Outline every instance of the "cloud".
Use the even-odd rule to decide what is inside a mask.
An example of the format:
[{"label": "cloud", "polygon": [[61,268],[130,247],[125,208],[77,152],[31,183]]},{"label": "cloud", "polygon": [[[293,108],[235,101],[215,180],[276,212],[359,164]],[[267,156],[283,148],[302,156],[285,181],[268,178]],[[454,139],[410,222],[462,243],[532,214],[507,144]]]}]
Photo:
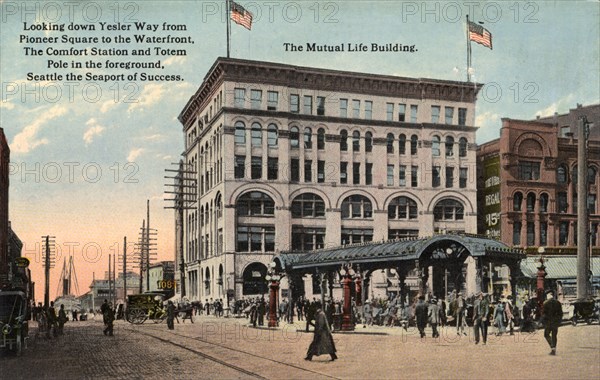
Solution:
[{"label": "cloud", "polygon": [[165,92],[165,86],[161,84],[147,84],[141,92],[139,96],[138,102],[131,104],[128,108],[128,112],[132,112],[139,109],[141,111],[159,102],[163,96]]},{"label": "cloud", "polygon": [[134,162],[144,151],[144,149],[142,148],[135,148],[130,151],[128,156],[127,159],[128,162]]},{"label": "cloud", "polygon": [[94,118],[87,120],[86,125],[90,127],[86,130],[86,131],[83,136],[83,140],[85,141],[85,145],[87,146],[92,143],[94,137],[96,136],[100,136],[105,129],[106,128],[102,126],[97,123],[97,122]]},{"label": "cloud", "polygon": [[0,109],[5,108],[5,109],[10,110],[14,109],[15,105],[9,101],[1,101],[0,104]]},{"label": "cloud", "polygon": [[163,66],[167,66],[175,64],[184,64],[186,61],[186,57],[182,56],[173,56],[167,59],[162,62]]},{"label": "cloud", "polygon": [[477,133],[477,140],[483,142],[495,139],[499,137],[499,133],[501,126],[501,117],[498,113],[490,112],[486,112],[476,116],[475,125],[480,128]]},{"label": "cloud", "polygon": [[113,100],[109,100],[103,103],[102,104],[100,108],[101,113],[105,113],[107,112],[111,109],[115,107],[118,103]]},{"label": "cloud", "polygon": [[48,140],[44,138],[37,138],[38,133],[44,125],[50,121],[67,113],[67,107],[60,105],[56,105],[48,109],[42,109],[40,115],[36,118],[19,133],[14,138],[10,148],[13,153],[27,153],[41,145],[48,144]]},{"label": "cloud", "polygon": [[575,100],[575,94],[571,93],[551,104],[547,107],[543,109],[536,111],[532,118],[534,118],[538,116],[543,117],[553,116],[555,112],[562,113],[566,113],[570,108],[574,106]]},{"label": "cloud", "polygon": [[173,159],[173,156],[171,155],[157,154],[157,156],[156,157],[161,159],[164,160],[169,160]]},{"label": "cloud", "polygon": [[144,136],[143,139],[146,140],[151,141],[155,141],[160,140],[164,138],[164,136],[160,134],[152,134],[154,135]]}]

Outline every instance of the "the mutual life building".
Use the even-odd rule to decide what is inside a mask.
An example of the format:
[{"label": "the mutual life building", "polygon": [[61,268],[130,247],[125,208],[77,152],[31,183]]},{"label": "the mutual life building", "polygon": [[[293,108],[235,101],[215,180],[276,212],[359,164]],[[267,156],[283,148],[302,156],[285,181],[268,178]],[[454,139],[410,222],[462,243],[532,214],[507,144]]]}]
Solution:
[{"label": "the mutual life building", "polygon": [[453,81],[368,74],[219,57],[210,69],[200,87],[179,114],[185,136],[184,162],[197,174],[197,203],[184,214],[184,263],[187,298],[195,300],[253,297],[267,293],[265,278],[268,264],[276,254],[286,251],[307,251],[328,247],[409,237],[421,237],[450,232],[477,233],[476,203],[476,184],[475,103],[480,84]]}]

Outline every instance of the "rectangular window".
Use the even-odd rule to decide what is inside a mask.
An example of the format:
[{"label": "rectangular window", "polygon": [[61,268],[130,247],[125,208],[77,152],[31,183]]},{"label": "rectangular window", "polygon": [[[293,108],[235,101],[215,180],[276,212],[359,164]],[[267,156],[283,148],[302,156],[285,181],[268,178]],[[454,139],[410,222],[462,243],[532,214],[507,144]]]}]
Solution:
[{"label": "rectangular window", "polygon": [[322,183],[325,182],[325,161],[321,160],[318,160],[317,165],[317,171],[318,169],[317,176],[317,181],[318,183]]},{"label": "rectangular window", "polygon": [[267,226],[238,226],[237,233],[237,250],[241,252],[271,252],[275,250],[275,228]]},{"label": "rectangular window", "polygon": [[291,171],[290,176],[290,180],[293,182],[299,182],[300,173],[299,164],[299,159],[292,158],[290,162],[290,169]]},{"label": "rectangular window", "polygon": [[534,246],[535,244],[535,223],[533,222],[527,222],[527,246]]},{"label": "rectangular window", "polygon": [[245,156],[235,155],[234,178],[238,179],[243,178],[244,178],[245,170]]},{"label": "rectangular window", "polygon": [[304,182],[311,182],[312,180],[312,160],[305,160],[304,165]]},{"label": "rectangular window", "polygon": [[403,186],[402,187],[406,186],[406,165],[400,165],[399,168],[399,186]]},{"label": "rectangular window", "polygon": [[418,185],[418,166],[411,166],[411,187],[417,187]]},{"label": "rectangular window", "polygon": [[439,166],[433,166],[432,169],[432,185],[435,189],[435,187],[439,187],[441,184],[441,167]]},{"label": "rectangular window", "polygon": [[268,177],[266,177],[270,180],[274,180],[278,179],[278,158],[276,157],[268,157]]},{"label": "rectangular window", "polygon": [[353,107],[353,118],[359,118],[360,116],[360,100],[353,99],[355,100],[352,101]]},{"label": "rectangular window", "polygon": [[398,107],[398,121],[402,122],[406,121],[406,104],[399,104]]},{"label": "rectangular window", "polygon": [[539,180],[540,172],[540,162],[520,161],[518,166],[519,170],[519,180]]},{"label": "rectangular window", "polygon": [[394,186],[394,165],[387,165],[387,186]]},{"label": "rectangular window", "polygon": [[244,108],[245,106],[245,89],[241,88],[235,88],[234,91],[234,106],[237,108]]},{"label": "rectangular window", "polygon": [[394,109],[394,104],[392,103],[386,103],[386,120],[389,121],[393,121]]},{"label": "rectangular window", "polygon": [[388,239],[394,239],[413,238],[411,237],[417,238],[419,234],[419,230],[409,229],[388,229]]},{"label": "rectangular window", "polygon": [[316,249],[320,249],[324,247],[325,232],[325,228],[309,228],[301,226],[292,226],[292,251],[311,251]]},{"label": "rectangular window", "polygon": [[418,106],[416,105],[411,105],[411,122],[416,124],[417,120]]},{"label": "rectangular window", "polygon": [[439,123],[440,110],[440,106],[431,106],[431,122],[434,123]]},{"label": "rectangular window", "polygon": [[275,111],[277,110],[278,102],[278,92],[274,91],[269,91],[267,92],[268,98],[267,110]]},{"label": "rectangular window", "polygon": [[365,184],[368,185],[372,185],[372,177],[373,179],[372,172],[373,164],[371,163],[366,163],[365,171],[366,169],[365,178]]},{"label": "rectangular window", "polygon": [[515,221],[513,225],[513,245],[517,246],[521,244],[521,233],[522,223],[519,221]]},{"label": "rectangular window", "polygon": [[467,109],[465,108],[458,108],[458,124],[463,126],[466,125]]},{"label": "rectangular window", "polygon": [[260,179],[262,176],[262,157],[253,156],[252,158],[251,156],[251,179]]},{"label": "rectangular window", "polygon": [[323,116],[324,114],[325,116],[325,97],[319,97],[321,96],[317,97],[317,115]]},{"label": "rectangular window", "polygon": [[453,187],[454,177],[454,168],[452,167],[446,167],[445,171],[446,176],[445,181],[446,179],[446,188],[451,188]]},{"label": "rectangular window", "polygon": [[340,117],[347,117],[348,99],[345,99],[341,98],[340,101]]},{"label": "rectangular window", "polygon": [[295,94],[291,94],[290,97],[290,112],[293,113],[299,113],[299,95]]},{"label": "rectangular window", "polygon": [[360,184],[360,163],[355,163],[357,162],[353,163],[353,184],[358,185],[356,184]]},{"label": "rectangular window", "polygon": [[547,244],[547,229],[548,227],[547,222],[541,222],[540,225],[540,246],[546,246]]},{"label": "rectangular window", "polygon": [[346,184],[347,182],[347,169],[348,163],[346,162],[340,162],[340,183],[342,184]]},{"label": "rectangular window", "polygon": [[304,114],[311,115],[312,113],[312,96],[309,96],[305,95],[304,98]]},{"label": "rectangular window", "polygon": [[372,101],[365,101],[365,119],[367,120],[371,120],[372,118]]},{"label": "rectangular window", "polygon": [[445,124],[453,124],[454,111],[454,107],[445,107]]},{"label": "rectangular window", "polygon": [[349,244],[353,244],[371,242],[373,239],[373,229],[351,229],[343,228],[341,232],[341,245]]},{"label": "rectangular window", "polygon": [[561,213],[566,213],[568,209],[567,197],[567,193],[565,192],[558,192],[557,194],[557,198],[558,212]]},{"label": "rectangular window", "polygon": [[467,187],[468,169],[469,168],[460,168],[459,171],[459,187],[461,188],[465,188]]},{"label": "rectangular window", "polygon": [[567,245],[568,241],[569,227],[569,222],[565,221],[561,221],[559,225],[559,245],[563,246]]},{"label": "rectangular window", "polygon": [[251,90],[251,108],[254,109],[259,109],[261,108],[262,98],[262,91],[260,90],[253,90],[255,89]]}]

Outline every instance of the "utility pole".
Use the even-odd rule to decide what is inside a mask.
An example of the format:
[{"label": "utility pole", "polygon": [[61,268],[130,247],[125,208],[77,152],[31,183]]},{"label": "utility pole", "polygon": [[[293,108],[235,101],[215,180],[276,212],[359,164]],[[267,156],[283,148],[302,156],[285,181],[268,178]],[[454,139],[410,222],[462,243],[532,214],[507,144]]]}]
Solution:
[{"label": "utility pole", "polygon": [[123,256],[123,298],[125,305],[127,301],[127,239],[125,235],[124,239]]},{"label": "utility pole", "polygon": [[47,235],[42,237],[45,239],[45,253],[44,257],[45,279],[44,304],[44,308],[47,309],[50,303],[49,298],[50,274],[50,269],[54,267],[54,255],[53,257],[54,249],[54,240],[50,240],[50,238],[54,239],[56,237]]},{"label": "utility pole", "polygon": [[578,131],[578,159],[577,176],[578,180],[577,185],[577,212],[578,216],[577,231],[577,299],[586,299],[589,295],[590,257],[588,257],[588,245],[589,241],[588,234],[589,221],[588,208],[588,169],[587,142],[589,134],[589,125],[586,116],[580,116],[577,121]]},{"label": "utility pole", "polygon": [[173,203],[173,205],[165,208],[176,210],[177,251],[179,258],[176,254],[176,260],[179,264],[180,278],[179,284],[180,294],[182,298],[186,296],[185,275],[184,237],[184,210],[196,210],[197,196],[197,173],[188,163],[185,169],[183,160],[179,160],[178,169],[165,169],[166,172],[170,172],[177,173],[173,176],[165,176],[165,178],[173,179],[173,183],[165,185],[173,187],[173,191],[164,191],[168,194],[173,194],[174,198],[165,200]]}]

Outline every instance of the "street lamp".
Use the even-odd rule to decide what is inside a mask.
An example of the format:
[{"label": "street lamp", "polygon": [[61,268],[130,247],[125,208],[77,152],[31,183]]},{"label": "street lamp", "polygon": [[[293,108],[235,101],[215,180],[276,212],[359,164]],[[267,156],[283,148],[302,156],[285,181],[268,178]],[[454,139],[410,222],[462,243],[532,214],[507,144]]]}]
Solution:
[{"label": "street lamp", "polygon": [[342,278],[341,283],[343,288],[344,294],[343,314],[342,318],[342,322],[341,331],[350,331],[354,330],[354,326],[352,322],[351,313],[351,292],[350,285],[353,281],[355,274],[351,264],[343,264],[340,273]]},{"label": "street lamp", "polygon": [[280,273],[276,269],[276,262],[270,262],[269,266],[265,280],[270,282],[269,289],[270,289],[269,298],[269,318],[268,327],[277,327],[278,324],[277,319],[277,296],[279,288],[279,283],[282,277]]},{"label": "street lamp", "polygon": [[537,295],[537,305],[538,303],[537,312],[537,318],[541,317],[541,312],[543,307],[544,297],[544,280],[547,274],[545,270],[544,259],[545,248],[542,246],[538,248],[538,252],[540,255],[539,261],[541,265],[538,267],[537,278],[537,287],[536,291]]}]

